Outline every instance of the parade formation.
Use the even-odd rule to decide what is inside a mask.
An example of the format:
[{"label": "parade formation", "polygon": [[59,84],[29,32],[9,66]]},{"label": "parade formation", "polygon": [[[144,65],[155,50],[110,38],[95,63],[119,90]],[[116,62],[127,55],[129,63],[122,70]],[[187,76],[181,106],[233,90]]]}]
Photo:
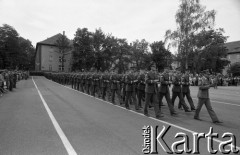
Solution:
[{"label": "parade formation", "polygon": [[17,88],[16,87],[17,82],[24,79],[27,80],[29,76],[29,72],[28,71],[24,71],[8,70],[0,70],[0,96],[3,96],[3,94],[13,90],[13,88]]},{"label": "parade formation", "polygon": [[[185,72],[184,74],[179,71],[174,71],[166,69],[161,73],[157,73],[155,65],[151,65],[149,71],[136,71],[135,68],[131,68],[126,74],[118,74],[114,71],[110,72],[106,72],[102,73],[94,71],[90,72],[69,73],[59,72],[44,72],[45,77],[58,83],[64,85],[70,85],[74,89],[92,96],[107,100],[113,104],[118,104],[123,106],[127,109],[130,109],[130,104],[134,106],[137,111],[143,108],[144,115],[149,116],[148,109],[154,107],[155,117],[159,119],[159,118],[164,117],[162,113],[162,106],[165,106],[162,101],[164,96],[171,115],[174,116],[178,116],[174,106],[175,99],[178,97],[179,101],[178,105],[178,109],[182,109],[186,112],[191,112],[196,110],[195,114],[194,119],[200,120],[199,117],[199,113],[203,104],[205,104],[212,119],[213,123],[221,123],[212,109],[209,98],[208,90],[210,87],[214,87],[215,83],[210,83],[209,71],[205,71],[201,72],[198,79],[199,91],[198,93],[199,101],[197,108],[195,106],[192,99],[190,91],[190,81],[189,72]],[[185,97],[187,98],[189,105],[187,105],[185,101]],[[172,86],[172,98],[170,92],[171,84]]]}]

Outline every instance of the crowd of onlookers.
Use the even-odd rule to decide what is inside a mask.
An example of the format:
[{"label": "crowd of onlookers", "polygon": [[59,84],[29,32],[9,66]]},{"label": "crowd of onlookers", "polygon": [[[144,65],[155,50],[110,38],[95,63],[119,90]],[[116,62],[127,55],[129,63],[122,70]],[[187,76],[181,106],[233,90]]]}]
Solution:
[{"label": "crowd of onlookers", "polygon": [[[220,74],[218,75],[210,75],[210,80],[211,84],[215,84],[214,85],[217,89],[217,86],[236,86],[240,85],[240,76],[235,76],[229,77],[231,76],[225,76]],[[199,75],[196,74],[196,75],[191,74],[190,77],[190,82],[192,86],[196,86],[198,85]]]},{"label": "crowd of onlookers", "polygon": [[24,79],[26,80],[29,76],[29,72],[25,71],[8,70],[0,70],[0,96],[3,96],[3,94],[13,90],[15,87],[16,89],[16,83],[21,80]]}]

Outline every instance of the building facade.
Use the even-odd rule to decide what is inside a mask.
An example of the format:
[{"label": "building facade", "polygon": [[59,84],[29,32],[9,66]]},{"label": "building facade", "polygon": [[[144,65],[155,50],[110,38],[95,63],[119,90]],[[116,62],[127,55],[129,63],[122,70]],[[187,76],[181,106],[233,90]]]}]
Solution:
[{"label": "building facade", "polygon": [[[43,41],[37,43],[36,48],[35,66],[35,70],[38,71],[59,71],[70,72],[71,70],[72,51],[71,49],[68,50],[63,53],[59,52],[59,50],[57,46],[56,47],[56,42],[58,39],[62,34],[59,33],[59,34],[53,36]],[[69,40],[71,46],[72,46],[72,42]]]},{"label": "building facade", "polygon": [[223,71],[224,76],[226,73],[227,75],[227,71],[231,65],[237,62],[240,62],[240,41],[236,41],[232,42],[229,42],[225,44],[226,48],[228,49],[227,60],[231,61],[229,62],[231,63],[227,66],[225,68]]}]

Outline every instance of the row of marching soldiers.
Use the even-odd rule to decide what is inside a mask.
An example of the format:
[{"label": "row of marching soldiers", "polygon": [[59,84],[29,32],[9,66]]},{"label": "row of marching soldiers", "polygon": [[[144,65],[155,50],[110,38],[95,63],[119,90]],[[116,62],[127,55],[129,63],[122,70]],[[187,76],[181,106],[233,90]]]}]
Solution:
[{"label": "row of marching soldiers", "polygon": [[[144,115],[149,116],[148,109],[150,107],[154,107],[155,114],[157,118],[163,117],[161,107],[164,106],[162,102],[163,96],[166,99],[171,115],[177,115],[177,114],[174,108],[174,103],[177,96],[179,99],[178,108],[180,109],[184,108],[185,112],[190,112],[196,109],[195,108],[193,101],[190,95],[189,82],[189,77],[188,73],[182,74],[177,71],[169,73],[169,69],[165,69],[163,73],[156,72],[156,66],[152,65],[150,71],[146,72],[142,71],[136,72],[132,69],[125,74],[117,74],[113,72],[109,73],[86,72],[76,73],[46,73],[46,77],[58,83],[66,85],[70,85],[74,89],[104,100],[108,99],[108,100],[114,104],[116,104],[115,100],[115,96],[117,96],[120,105],[124,105],[126,109],[130,109],[130,104],[134,104],[136,111],[144,107]],[[171,84],[173,85],[172,90],[172,97],[170,97],[170,92],[169,87]],[[190,107],[186,103],[184,99],[185,95],[187,97]],[[146,102],[143,107],[142,101]]]}]

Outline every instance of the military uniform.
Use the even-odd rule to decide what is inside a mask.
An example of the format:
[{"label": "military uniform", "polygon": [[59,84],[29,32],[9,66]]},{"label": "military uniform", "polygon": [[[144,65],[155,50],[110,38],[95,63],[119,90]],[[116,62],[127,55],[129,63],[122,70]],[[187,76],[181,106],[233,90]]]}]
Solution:
[{"label": "military uniform", "polygon": [[145,99],[145,74],[141,73],[140,73],[138,77],[137,93],[138,101],[138,106],[141,107],[142,107],[141,101]]},{"label": "military uniform", "polygon": [[175,111],[170,98],[169,84],[171,83],[170,81],[169,74],[167,73],[163,73],[160,77],[161,86],[159,88],[159,102],[161,103],[164,96],[165,96],[170,112],[171,116],[172,115],[176,114],[176,111]]},{"label": "military uniform", "polygon": [[121,98],[119,90],[119,84],[120,82],[117,76],[117,74],[112,74],[110,77],[110,83],[111,87],[110,85],[111,91],[111,101],[114,105],[115,103],[115,94],[117,94],[119,102],[121,103]]},{"label": "military uniform", "polygon": [[173,77],[173,81],[172,96],[172,103],[174,107],[174,103],[177,96],[178,97],[180,101],[180,103],[183,107],[186,112],[189,112],[189,108],[186,104],[183,98],[181,84],[182,84],[181,80],[181,76],[180,75],[176,75]]},{"label": "military uniform", "polygon": [[198,104],[197,108],[195,112],[194,119],[199,119],[199,114],[201,109],[203,105],[204,103],[206,107],[209,114],[211,118],[214,123],[220,123],[220,122],[217,117],[214,111],[213,111],[209,97],[209,92],[210,84],[209,80],[205,77],[203,77],[200,81],[199,79],[198,87],[199,85],[198,98]]},{"label": "military uniform", "polygon": [[146,85],[145,90],[145,100],[144,115],[148,116],[149,115],[148,112],[148,108],[150,101],[151,97],[153,100],[153,102],[155,114],[157,118],[161,117],[162,116],[161,113],[161,108],[158,104],[158,100],[157,93],[158,93],[156,80],[159,80],[157,75],[154,72],[150,71],[145,75],[145,81]]},{"label": "military uniform", "polygon": [[130,74],[127,74],[125,78],[126,88],[125,90],[126,92],[125,107],[128,109],[130,109],[128,101],[131,99],[132,99],[135,106],[135,109],[138,110],[139,108],[136,102],[135,89],[134,84],[135,80],[134,82],[134,75],[132,73],[128,73]]},{"label": "military uniform", "polygon": [[[195,108],[192,98],[190,94],[190,90],[189,86],[190,88],[189,77],[190,76],[186,75],[184,77],[183,75],[182,81],[183,85],[182,83],[182,89],[183,99],[184,99],[186,95],[188,101],[191,108],[191,110],[195,110]],[[181,108],[181,104],[180,105],[179,103],[178,108]]]}]

